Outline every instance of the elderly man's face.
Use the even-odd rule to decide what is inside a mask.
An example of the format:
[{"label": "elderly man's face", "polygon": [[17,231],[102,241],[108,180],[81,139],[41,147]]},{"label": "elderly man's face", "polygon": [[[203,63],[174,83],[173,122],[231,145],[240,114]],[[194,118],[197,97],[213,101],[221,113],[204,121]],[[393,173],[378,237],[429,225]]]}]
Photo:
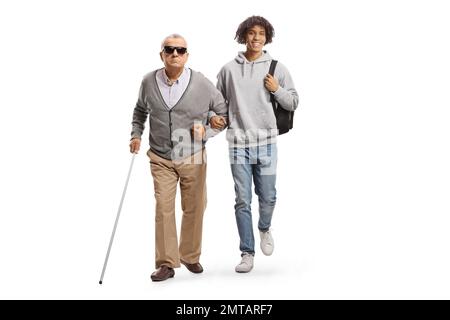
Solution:
[{"label": "elderly man's face", "polygon": [[164,43],[164,47],[173,47],[168,51],[173,51],[172,53],[166,52],[164,49],[160,54],[161,58],[166,68],[183,68],[188,58],[188,53],[182,53],[177,50],[173,50],[173,48],[187,48],[186,41],[182,38],[168,38]]}]

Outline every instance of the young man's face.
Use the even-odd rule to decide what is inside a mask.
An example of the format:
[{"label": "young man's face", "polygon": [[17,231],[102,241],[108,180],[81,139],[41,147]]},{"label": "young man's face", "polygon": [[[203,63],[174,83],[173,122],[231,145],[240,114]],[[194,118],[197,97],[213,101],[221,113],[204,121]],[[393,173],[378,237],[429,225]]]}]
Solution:
[{"label": "young man's face", "polygon": [[255,25],[247,31],[246,36],[246,43],[247,49],[248,51],[257,52],[261,52],[266,41],[266,35],[265,28],[259,25]]},{"label": "young man's face", "polygon": [[[189,55],[187,52],[183,54],[175,50],[171,53],[166,52],[163,50],[160,54],[161,58],[164,63],[165,67],[174,68],[183,68],[187,61]],[[164,46],[171,48],[187,48],[186,41],[182,38],[169,38],[164,42]]]}]

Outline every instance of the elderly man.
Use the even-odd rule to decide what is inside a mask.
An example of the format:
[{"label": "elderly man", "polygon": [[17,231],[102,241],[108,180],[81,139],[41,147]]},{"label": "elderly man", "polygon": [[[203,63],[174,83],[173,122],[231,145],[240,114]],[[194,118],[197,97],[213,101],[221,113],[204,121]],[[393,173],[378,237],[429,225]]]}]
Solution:
[{"label": "elderly man", "polygon": [[[189,55],[185,39],[176,33],[163,39],[160,55],[165,67],[151,72],[145,76],[141,84],[139,96],[133,115],[130,151],[135,154],[139,151],[145,122],[149,117],[149,131],[150,149],[147,153],[150,159],[151,171],[153,178],[156,204],[155,225],[155,264],[157,269],[151,276],[152,281],[163,281],[174,276],[174,268],[180,267],[180,263],[184,264],[188,270],[194,273],[200,273],[204,270],[199,261],[201,251],[203,214],[206,207],[206,157],[205,144],[207,139],[220,131],[211,129],[207,123],[208,113],[212,111],[219,116],[227,116],[227,107],[221,93],[200,73],[185,67]],[[177,235],[175,213],[175,200],[178,180],[180,184],[182,208],[183,212],[179,245]]]}]

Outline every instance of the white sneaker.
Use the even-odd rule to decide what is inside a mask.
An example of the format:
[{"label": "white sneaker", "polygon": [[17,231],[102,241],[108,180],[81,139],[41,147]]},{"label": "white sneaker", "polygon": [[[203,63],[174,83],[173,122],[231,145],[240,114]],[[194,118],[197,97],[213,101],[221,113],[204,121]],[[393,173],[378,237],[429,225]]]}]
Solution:
[{"label": "white sneaker", "polygon": [[246,273],[252,270],[253,266],[254,257],[253,255],[248,253],[244,253],[244,255],[243,255],[240,263],[235,267],[235,271],[239,273]]},{"label": "white sneaker", "polygon": [[269,256],[273,253],[274,247],[274,241],[272,236],[270,230],[269,230],[265,232],[260,231],[260,239],[261,237],[260,247],[264,255]]}]

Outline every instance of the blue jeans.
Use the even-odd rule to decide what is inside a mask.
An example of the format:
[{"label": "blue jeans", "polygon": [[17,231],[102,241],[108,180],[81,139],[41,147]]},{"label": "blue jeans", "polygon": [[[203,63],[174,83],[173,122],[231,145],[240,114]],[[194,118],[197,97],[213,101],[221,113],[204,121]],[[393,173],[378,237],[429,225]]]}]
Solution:
[{"label": "blue jeans", "polygon": [[238,230],[240,238],[240,251],[252,254],[255,253],[254,243],[255,245],[253,230],[251,209],[252,191],[252,177],[255,187],[255,192],[258,197],[259,203],[259,214],[258,229],[261,231],[266,231],[270,228],[273,213],[276,201],[276,190],[275,186],[276,182],[277,147],[275,143],[272,144],[252,147],[238,148],[234,147],[229,149],[229,154],[232,173],[235,185],[235,213]]}]

